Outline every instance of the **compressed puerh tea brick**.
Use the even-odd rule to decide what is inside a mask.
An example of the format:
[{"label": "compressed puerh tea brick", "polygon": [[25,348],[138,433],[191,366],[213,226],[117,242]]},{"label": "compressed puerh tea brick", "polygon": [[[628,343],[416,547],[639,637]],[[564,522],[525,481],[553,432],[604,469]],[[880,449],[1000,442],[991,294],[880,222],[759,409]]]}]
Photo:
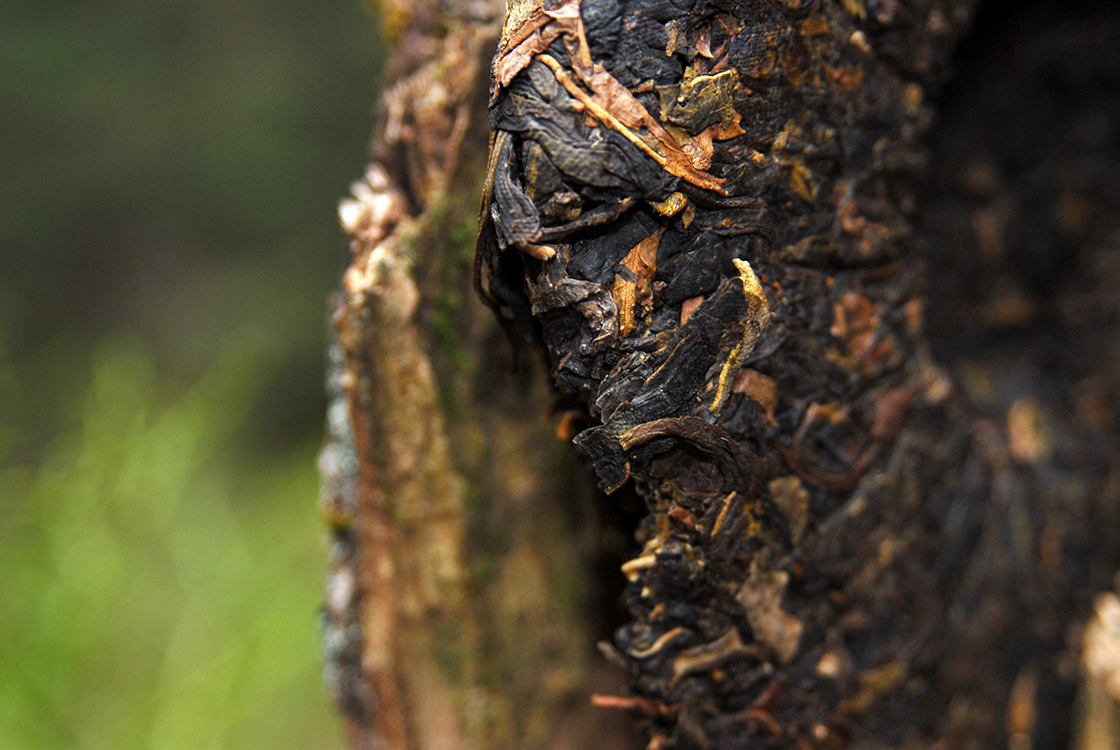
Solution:
[{"label": "compressed puerh tea brick", "polygon": [[[1039,452],[1025,466],[1008,458],[1009,433],[975,416],[923,342],[923,319],[939,297],[926,289],[914,216],[926,155],[922,138],[933,121],[929,101],[973,9],[971,0],[755,0],[559,0],[518,6],[496,57],[489,115],[494,134],[476,258],[477,288],[502,321],[544,348],[561,398],[584,409],[587,428],[573,438],[607,494],[631,482],[650,510],[637,532],[642,551],[624,566],[629,621],[608,647],[629,670],[631,697],[599,698],[601,705],[628,708],[644,723],[650,748],[842,747],[872,738],[883,746],[985,746],[1006,741],[1005,707],[1024,664],[1060,649],[1054,633],[1039,636],[1038,613],[1058,607],[1062,595],[1028,566],[986,562],[1015,556],[1050,523],[1023,504],[1041,492],[1042,474],[1070,481],[1075,505],[1090,496],[1106,471],[1083,483]],[[1016,644],[1022,662],[979,655]],[[1021,513],[1010,530],[1001,513]]]}]

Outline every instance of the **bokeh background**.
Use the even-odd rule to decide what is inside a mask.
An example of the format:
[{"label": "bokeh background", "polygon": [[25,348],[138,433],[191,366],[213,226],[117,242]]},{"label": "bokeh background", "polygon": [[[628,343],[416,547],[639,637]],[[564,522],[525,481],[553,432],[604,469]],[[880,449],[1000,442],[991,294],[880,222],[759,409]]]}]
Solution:
[{"label": "bokeh background", "polygon": [[342,735],[322,684],[317,621],[324,559],[314,460],[322,435],[326,296],[335,284],[347,254],[334,211],[350,180],[362,174],[383,52],[378,23],[360,0],[110,0],[4,0],[0,15],[0,747],[6,750],[65,748],[340,748]]}]

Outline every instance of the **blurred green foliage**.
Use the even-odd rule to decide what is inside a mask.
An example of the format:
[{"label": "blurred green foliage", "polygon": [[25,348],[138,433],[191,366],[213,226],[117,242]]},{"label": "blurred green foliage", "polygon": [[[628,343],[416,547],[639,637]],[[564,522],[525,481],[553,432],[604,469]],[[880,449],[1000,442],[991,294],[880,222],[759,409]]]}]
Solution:
[{"label": "blurred green foliage", "polygon": [[346,255],[334,207],[364,163],[381,52],[377,26],[356,0],[325,4],[302,0],[114,0],[99,5],[62,0],[7,0],[0,10],[0,436],[0,748],[329,748],[342,746],[340,727],[322,686],[317,622],[324,562],[314,459],[322,435],[325,296],[335,284]]},{"label": "blurred green foliage", "polygon": [[[0,599],[5,603],[0,629],[0,746],[7,748],[170,748],[325,747],[337,741],[319,677],[316,618],[321,566],[314,499],[318,482],[310,468],[317,441],[247,465],[229,447],[259,396],[258,374],[267,356],[249,332],[231,339],[202,378],[169,403],[159,404],[153,359],[138,340],[103,340],[92,356],[91,382],[78,410],[77,426],[50,443],[37,467],[9,467],[0,472],[0,493],[6,504],[0,539]],[[17,413],[14,402],[40,362],[5,363],[0,413]]]}]

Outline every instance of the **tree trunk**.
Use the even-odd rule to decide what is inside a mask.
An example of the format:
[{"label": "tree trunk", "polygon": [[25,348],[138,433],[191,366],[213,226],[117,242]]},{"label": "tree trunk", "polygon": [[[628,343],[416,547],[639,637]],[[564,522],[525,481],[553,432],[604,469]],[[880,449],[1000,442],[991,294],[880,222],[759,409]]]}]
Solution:
[{"label": "tree trunk", "polygon": [[[985,142],[983,84],[945,98],[965,103],[931,148],[929,134],[948,59],[974,14],[971,0],[726,2],[578,0],[512,3],[507,20],[493,2],[432,2],[382,6],[397,43],[371,167],[340,210],[355,256],[335,303],[330,438],[323,453],[324,505],[335,539],[326,599],[328,666],[356,748],[424,748],[1061,747],[1070,742],[1079,630],[1118,565],[1120,462],[1114,435],[1117,386],[1116,303],[1104,290],[1116,268],[1115,197],[1051,130],[1032,145],[1051,170],[1042,199],[998,137]],[[1069,245],[1035,240],[1045,211],[1099,277],[1061,285],[1014,259],[1033,247],[1043,269]],[[1119,68],[1100,39],[1097,68],[1072,74],[1108,80]],[[1022,113],[1040,105],[1036,91],[997,84]],[[573,438],[591,471],[586,476],[556,434]],[[552,395],[531,360],[538,350],[548,362]],[[1048,70],[1059,63],[1026,49],[1021,58]],[[970,286],[977,256],[991,284]],[[472,276],[496,321],[472,299]],[[1101,600],[1098,632],[1108,633],[1108,601]],[[1120,167],[1115,149],[1099,147],[1098,158]],[[477,251],[474,236],[478,194],[484,195]],[[1086,722],[1084,748],[1105,735]],[[625,617],[611,602],[624,589]],[[523,345],[510,347],[496,322]],[[927,257],[939,285],[927,286]]]}]

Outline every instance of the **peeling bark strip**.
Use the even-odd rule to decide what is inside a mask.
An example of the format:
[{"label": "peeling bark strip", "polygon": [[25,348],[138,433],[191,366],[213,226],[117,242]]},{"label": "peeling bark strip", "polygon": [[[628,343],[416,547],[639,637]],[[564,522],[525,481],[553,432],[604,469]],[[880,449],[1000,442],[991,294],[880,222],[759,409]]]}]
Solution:
[{"label": "peeling bark strip", "polygon": [[[631,623],[618,630],[611,651],[627,665],[633,697],[598,696],[596,705],[630,710],[647,729],[648,749],[885,746],[998,747],[1026,731],[1011,710],[1036,700],[1037,670],[1052,670],[1063,641],[1053,618],[1078,606],[1075,565],[1035,565],[1036,549],[1074,543],[1116,456],[1086,469],[1044,451],[1015,451],[1026,421],[977,419],[946,373],[930,362],[922,337],[926,293],[913,216],[931,93],[971,11],[972,0],[785,0],[548,0],[515,4],[496,59],[490,113],[494,136],[476,260],[478,290],[503,322],[538,338],[549,356],[554,384],[594,424],[575,437],[608,494],[631,480],[651,511],[639,530],[642,553],[623,566]],[[1077,445],[1077,427],[1049,426]],[[1098,570],[1110,550],[1085,553]]]}]

